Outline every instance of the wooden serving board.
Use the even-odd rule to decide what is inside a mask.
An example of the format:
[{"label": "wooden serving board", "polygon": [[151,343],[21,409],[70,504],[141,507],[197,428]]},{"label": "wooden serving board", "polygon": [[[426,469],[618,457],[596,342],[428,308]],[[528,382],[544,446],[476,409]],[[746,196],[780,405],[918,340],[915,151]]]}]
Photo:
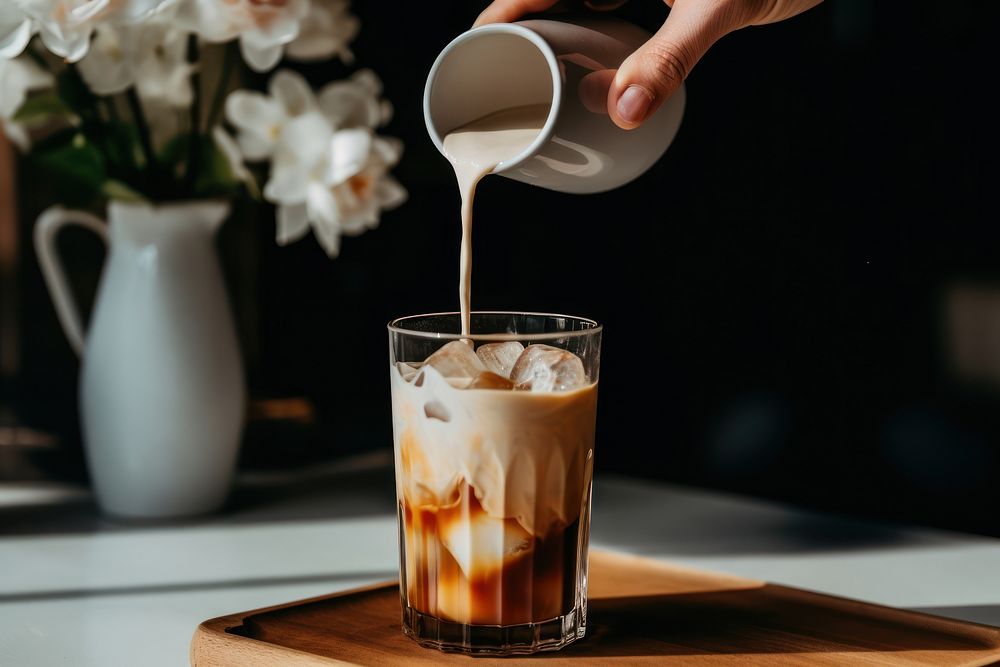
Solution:
[{"label": "wooden serving board", "polygon": [[203,622],[192,639],[191,660],[195,666],[241,666],[408,665],[429,666],[458,664],[488,666],[542,662],[546,665],[840,665],[988,665],[1000,662],[1000,629],[859,602],[753,580],[671,566],[636,557],[592,551],[590,561],[590,595],[587,637],[558,652],[506,659],[447,654],[421,647],[401,633],[398,585],[389,583],[256,611],[239,613]]}]

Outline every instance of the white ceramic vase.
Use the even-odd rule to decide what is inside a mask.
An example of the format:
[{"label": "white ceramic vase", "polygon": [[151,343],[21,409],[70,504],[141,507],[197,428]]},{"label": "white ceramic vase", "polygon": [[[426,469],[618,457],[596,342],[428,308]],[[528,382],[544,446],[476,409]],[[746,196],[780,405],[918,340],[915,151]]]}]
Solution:
[{"label": "white ceramic vase", "polygon": [[[246,396],[241,356],[215,246],[215,233],[230,211],[226,202],[196,202],[158,206],[113,203],[109,208],[109,225],[86,213],[53,208],[42,214],[35,227],[35,245],[42,270],[68,341],[81,357],[80,400],[83,436],[89,468],[100,506],[111,515],[136,519],[178,518],[211,512],[223,505],[231,484],[243,425]],[[55,250],[55,236],[67,223],[84,226],[106,241],[108,252],[87,336]]]}]

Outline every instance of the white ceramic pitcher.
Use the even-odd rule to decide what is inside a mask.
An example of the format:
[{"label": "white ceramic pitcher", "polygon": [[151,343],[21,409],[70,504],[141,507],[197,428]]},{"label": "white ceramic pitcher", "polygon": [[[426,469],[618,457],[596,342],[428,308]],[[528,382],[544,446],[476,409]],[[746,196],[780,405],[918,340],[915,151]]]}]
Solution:
[{"label": "white ceramic pitcher", "polygon": [[[164,518],[188,516],[214,511],[225,501],[234,470],[244,416],[245,392],[241,356],[214,242],[216,230],[229,214],[229,205],[221,201],[161,206],[110,204],[108,225],[87,213],[52,208],[39,217],[35,230],[35,249],[59,317],[71,346],[81,355],[80,404],[85,449],[99,504],[109,514],[130,518]],[[55,250],[55,239],[61,227],[75,223],[98,234],[109,248],[87,337]]]},{"label": "white ceramic pitcher", "polygon": [[685,104],[685,91],[683,86],[637,129],[627,131],[616,126],[607,114],[603,98],[595,111],[588,107],[580,86],[585,76],[615,69],[652,35],[640,27],[609,17],[585,17],[556,20],[533,20],[485,25],[460,34],[439,54],[427,78],[424,97],[425,122],[432,141],[444,155],[443,139],[450,131],[491,113],[522,105],[545,104],[549,106],[547,121],[536,140],[522,153],[494,168],[493,173],[537,186],[568,193],[595,193],[619,187],[640,176],[662,156],[679,130]]}]

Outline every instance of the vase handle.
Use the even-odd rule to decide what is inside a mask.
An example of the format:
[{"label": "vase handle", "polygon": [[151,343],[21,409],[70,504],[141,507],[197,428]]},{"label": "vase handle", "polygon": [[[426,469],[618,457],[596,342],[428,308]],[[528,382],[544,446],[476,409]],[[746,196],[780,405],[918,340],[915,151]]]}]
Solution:
[{"label": "vase handle", "polygon": [[97,234],[107,246],[108,242],[107,226],[102,220],[86,212],[70,210],[57,206],[47,210],[38,218],[34,230],[34,246],[41,270],[59,319],[69,343],[78,356],[82,356],[84,348],[84,330],[77,305],[68,284],[64,270],[56,248],[55,240],[60,230],[65,226],[71,224],[78,225]]}]

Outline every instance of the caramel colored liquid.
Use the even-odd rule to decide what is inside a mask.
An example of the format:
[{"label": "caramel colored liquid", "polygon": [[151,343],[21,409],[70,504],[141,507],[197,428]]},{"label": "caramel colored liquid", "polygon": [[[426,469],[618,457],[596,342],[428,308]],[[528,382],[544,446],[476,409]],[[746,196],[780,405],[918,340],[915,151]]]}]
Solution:
[{"label": "caramel colored liquid", "polygon": [[[404,501],[400,506],[400,524],[405,551],[405,587],[409,604],[419,611],[448,621],[478,625],[511,625],[546,621],[568,613],[575,605],[577,565],[579,555],[580,519],[565,527],[555,529],[543,538],[531,537],[514,553],[508,555],[495,567],[463,568],[445,545],[444,534],[458,522],[474,522],[486,516],[471,487],[465,485],[456,504],[447,508],[420,507],[414,508]],[[506,529],[520,536],[524,531],[509,518]]]}]

